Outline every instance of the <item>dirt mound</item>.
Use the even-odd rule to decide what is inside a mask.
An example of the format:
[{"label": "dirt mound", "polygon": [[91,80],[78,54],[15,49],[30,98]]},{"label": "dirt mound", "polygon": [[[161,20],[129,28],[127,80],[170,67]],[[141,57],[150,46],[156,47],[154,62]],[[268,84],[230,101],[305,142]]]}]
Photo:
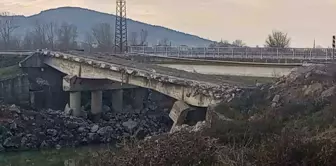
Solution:
[{"label": "dirt mound", "polygon": [[335,100],[336,84],[336,65],[330,64],[326,65],[312,65],[295,69],[287,76],[280,78],[275,82],[261,85],[253,89],[244,91],[244,94],[227,103],[221,103],[216,107],[215,111],[220,113],[226,117],[231,119],[242,120],[251,118],[252,119],[258,119],[259,114],[266,114],[264,113],[272,114],[282,112],[282,113],[287,112],[292,114],[296,112],[320,110],[324,107],[329,106]]},{"label": "dirt mound", "polygon": [[336,77],[336,65],[332,64],[326,65],[313,65],[306,67],[298,68],[293,71],[286,77],[280,78],[276,84],[270,88],[271,92],[278,95],[283,99],[286,104],[292,101],[307,100],[323,100],[328,99],[333,96],[334,96],[336,88],[336,83],[335,85]]}]

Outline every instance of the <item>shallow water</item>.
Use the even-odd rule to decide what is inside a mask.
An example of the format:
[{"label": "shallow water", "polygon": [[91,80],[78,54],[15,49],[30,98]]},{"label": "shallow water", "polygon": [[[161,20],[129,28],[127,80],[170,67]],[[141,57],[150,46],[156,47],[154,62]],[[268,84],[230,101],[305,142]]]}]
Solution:
[{"label": "shallow water", "polygon": [[102,145],[98,146],[94,146],[78,148],[74,148],[62,149],[58,150],[54,149],[39,151],[14,152],[6,153],[0,153],[0,166],[76,166],[76,161],[86,157],[88,153],[96,152],[100,150],[109,149],[113,149],[113,146],[107,145]]}]

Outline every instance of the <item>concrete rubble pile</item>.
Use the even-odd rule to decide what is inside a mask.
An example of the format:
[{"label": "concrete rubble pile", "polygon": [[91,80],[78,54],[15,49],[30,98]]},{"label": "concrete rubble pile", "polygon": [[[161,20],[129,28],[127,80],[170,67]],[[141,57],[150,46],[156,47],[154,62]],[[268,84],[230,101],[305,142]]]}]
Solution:
[{"label": "concrete rubble pile", "polygon": [[71,147],[83,145],[105,143],[114,143],[132,137],[141,139],[147,136],[158,135],[169,131],[171,125],[168,115],[164,115],[164,112],[153,114],[154,110],[147,108],[138,113],[134,112],[119,113],[107,112],[102,115],[102,119],[95,123],[89,120],[81,118],[66,115],[63,111],[48,110],[38,111],[23,109],[15,105],[7,106],[9,105],[0,104],[0,151],[6,151],[25,150],[47,148],[52,148]]},{"label": "concrete rubble pile", "polygon": [[[321,65],[312,65],[295,69],[287,76],[280,78],[273,83],[264,84],[260,84],[255,88],[250,90],[246,90],[240,95],[227,102],[223,102],[208,109],[208,117],[207,124],[212,125],[219,121],[230,121],[241,120],[246,118],[250,121],[252,121],[260,119],[266,115],[271,115],[280,116],[283,111],[295,111],[290,114],[306,110],[312,110],[324,108],[334,102],[336,98],[336,64],[325,64]],[[196,130],[200,127],[191,127],[186,125],[175,128],[178,131],[184,128],[190,131]]]},{"label": "concrete rubble pile", "polygon": [[287,103],[300,102],[306,101],[307,102],[323,102],[331,100],[333,96],[334,98],[336,87],[336,65],[332,64],[328,64],[324,65],[312,65],[305,67],[297,68],[293,71],[286,77],[281,78],[273,85],[269,87],[269,94],[268,98],[272,101],[272,107],[278,107]]}]

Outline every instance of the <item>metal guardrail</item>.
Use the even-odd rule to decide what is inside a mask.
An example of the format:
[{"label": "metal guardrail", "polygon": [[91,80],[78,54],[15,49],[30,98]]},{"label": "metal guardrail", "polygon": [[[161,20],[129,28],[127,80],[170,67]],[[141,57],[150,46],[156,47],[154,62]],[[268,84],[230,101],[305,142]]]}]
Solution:
[{"label": "metal guardrail", "polygon": [[280,60],[284,59],[293,60],[313,60],[326,61],[335,59],[334,58],[333,48],[261,48],[239,47],[216,47],[212,48],[208,47],[170,47],[160,46],[152,47],[134,46],[130,46],[127,53],[145,54],[149,56],[153,55],[154,56],[177,57],[186,58],[204,58],[227,59],[264,59],[269,59]]}]

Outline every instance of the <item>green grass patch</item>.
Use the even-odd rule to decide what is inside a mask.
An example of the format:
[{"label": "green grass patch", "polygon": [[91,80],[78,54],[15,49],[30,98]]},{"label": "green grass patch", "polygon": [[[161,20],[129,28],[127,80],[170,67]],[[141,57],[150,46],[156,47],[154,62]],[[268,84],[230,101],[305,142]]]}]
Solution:
[{"label": "green grass patch", "polygon": [[5,68],[0,68],[0,79],[4,79],[13,77],[20,74],[23,74],[22,70],[20,69],[19,65],[13,65],[15,66],[3,67]]}]

